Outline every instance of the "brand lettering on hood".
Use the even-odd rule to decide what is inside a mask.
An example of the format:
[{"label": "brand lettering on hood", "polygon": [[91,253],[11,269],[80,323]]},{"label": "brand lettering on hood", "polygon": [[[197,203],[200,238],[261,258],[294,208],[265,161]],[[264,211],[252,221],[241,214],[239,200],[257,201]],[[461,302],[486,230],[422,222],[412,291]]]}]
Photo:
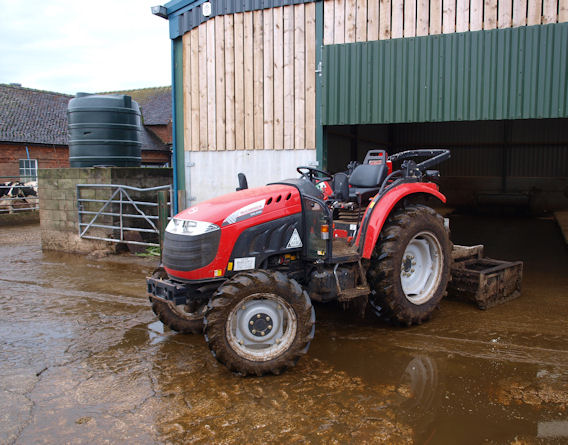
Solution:
[{"label": "brand lettering on hood", "polygon": [[264,208],[265,204],[265,200],[263,198],[262,200],[252,203],[237,210],[230,215],[224,220],[222,225],[224,226],[238,222],[261,214]]}]

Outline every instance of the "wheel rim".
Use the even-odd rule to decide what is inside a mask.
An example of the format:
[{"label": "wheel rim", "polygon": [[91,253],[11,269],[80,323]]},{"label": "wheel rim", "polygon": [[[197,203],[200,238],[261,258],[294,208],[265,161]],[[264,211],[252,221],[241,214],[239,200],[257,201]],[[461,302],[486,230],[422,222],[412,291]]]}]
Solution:
[{"label": "wheel rim", "polygon": [[266,293],[253,294],[242,300],[232,310],[227,319],[226,326],[227,339],[232,349],[241,357],[254,361],[266,361],[276,358],[290,347],[296,335],[297,327],[297,320],[294,310],[284,299],[274,294]]},{"label": "wheel rim", "polygon": [[420,232],[412,238],[408,244],[402,257],[401,272],[401,285],[407,299],[414,304],[421,304],[425,303],[431,299],[435,293],[440,281],[442,268],[443,258],[442,248],[440,243],[436,236],[430,232]]}]

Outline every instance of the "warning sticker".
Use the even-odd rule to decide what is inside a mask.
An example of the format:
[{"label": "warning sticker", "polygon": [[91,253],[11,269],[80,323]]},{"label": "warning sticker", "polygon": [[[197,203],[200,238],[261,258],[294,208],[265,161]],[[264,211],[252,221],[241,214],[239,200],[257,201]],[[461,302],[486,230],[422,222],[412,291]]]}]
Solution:
[{"label": "warning sticker", "polygon": [[303,246],[301,239],[297,230],[298,229],[294,229],[294,231],[287,245],[287,248],[298,248]]}]

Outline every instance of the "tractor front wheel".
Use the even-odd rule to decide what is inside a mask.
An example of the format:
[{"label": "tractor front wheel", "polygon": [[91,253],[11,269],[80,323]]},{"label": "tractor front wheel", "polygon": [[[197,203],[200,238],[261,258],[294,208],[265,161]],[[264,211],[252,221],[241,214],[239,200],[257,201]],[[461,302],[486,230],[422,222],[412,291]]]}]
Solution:
[{"label": "tractor front wheel", "polygon": [[389,217],[382,230],[372,255],[367,277],[373,291],[370,297],[370,302],[380,315],[400,324],[406,325],[419,324],[429,319],[445,293],[450,274],[451,248],[448,232],[445,228],[443,218],[432,209],[422,205],[412,205],[395,211]]},{"label": "tractor front wheel", "polygon": [[212,296],[205,317],[205,338],[214,356],[232,371],[244,376],[250,374],[260,376],[267,373],[280,374],[284,369],[294,366],[298,359],[307,352],[315,331],[315,313],[308,295],[296,281],[278,272],[256,270],[238,274],[223,284]]}]

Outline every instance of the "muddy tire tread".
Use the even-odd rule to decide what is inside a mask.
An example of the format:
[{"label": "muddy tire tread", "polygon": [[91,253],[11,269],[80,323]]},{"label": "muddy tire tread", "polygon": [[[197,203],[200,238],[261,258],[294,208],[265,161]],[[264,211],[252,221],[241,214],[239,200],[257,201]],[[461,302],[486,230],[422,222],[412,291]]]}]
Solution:
[{"label": "muddy tire tread", "polygon": [[375,314],[396,324],[408,326],[422,323],[430,319],[440,301],[446,293],[446,286],[450,276],[451,258],[451,243],[448,235],[439,239],[444,255],[444,262],[442,268],[442,278],[439,286],[434,296],[427,302],[421,305],[415,305],[405,297],[400,282],[400,262],[397,258],[402,256],[406,244],[402,246],[406,233],[414,227],[420,224],[430,224],[437,225],[441,232],[447,235],[444,225],[444,218],[428,206],[416,204],[393,211],[387,220],[382,230],[372,255],[367,277],[373,291],[370,296],[370,302]]},{"label": "muddy tire tread", "polygon": [[[205,315],[204,328],[205,339],[214,357],[232,371],[243,376],[250,375],[281,374],[286,368],[293,367],[302,355],[306,354],[315,331],[315,312],[307,292],[295,281],[278,272],[263,270],[256,270],[240,273],[219,287],[210,300],[207,311]],[[273,293],[285,298],[295,311],[298,322],[296,336],[290,348],[281,355],[271,360],[264,362],[256,362],[242,358],[231,349],[225,334],[226,322],[231,311],[236,304],[248,295],[261,292]]]}]

